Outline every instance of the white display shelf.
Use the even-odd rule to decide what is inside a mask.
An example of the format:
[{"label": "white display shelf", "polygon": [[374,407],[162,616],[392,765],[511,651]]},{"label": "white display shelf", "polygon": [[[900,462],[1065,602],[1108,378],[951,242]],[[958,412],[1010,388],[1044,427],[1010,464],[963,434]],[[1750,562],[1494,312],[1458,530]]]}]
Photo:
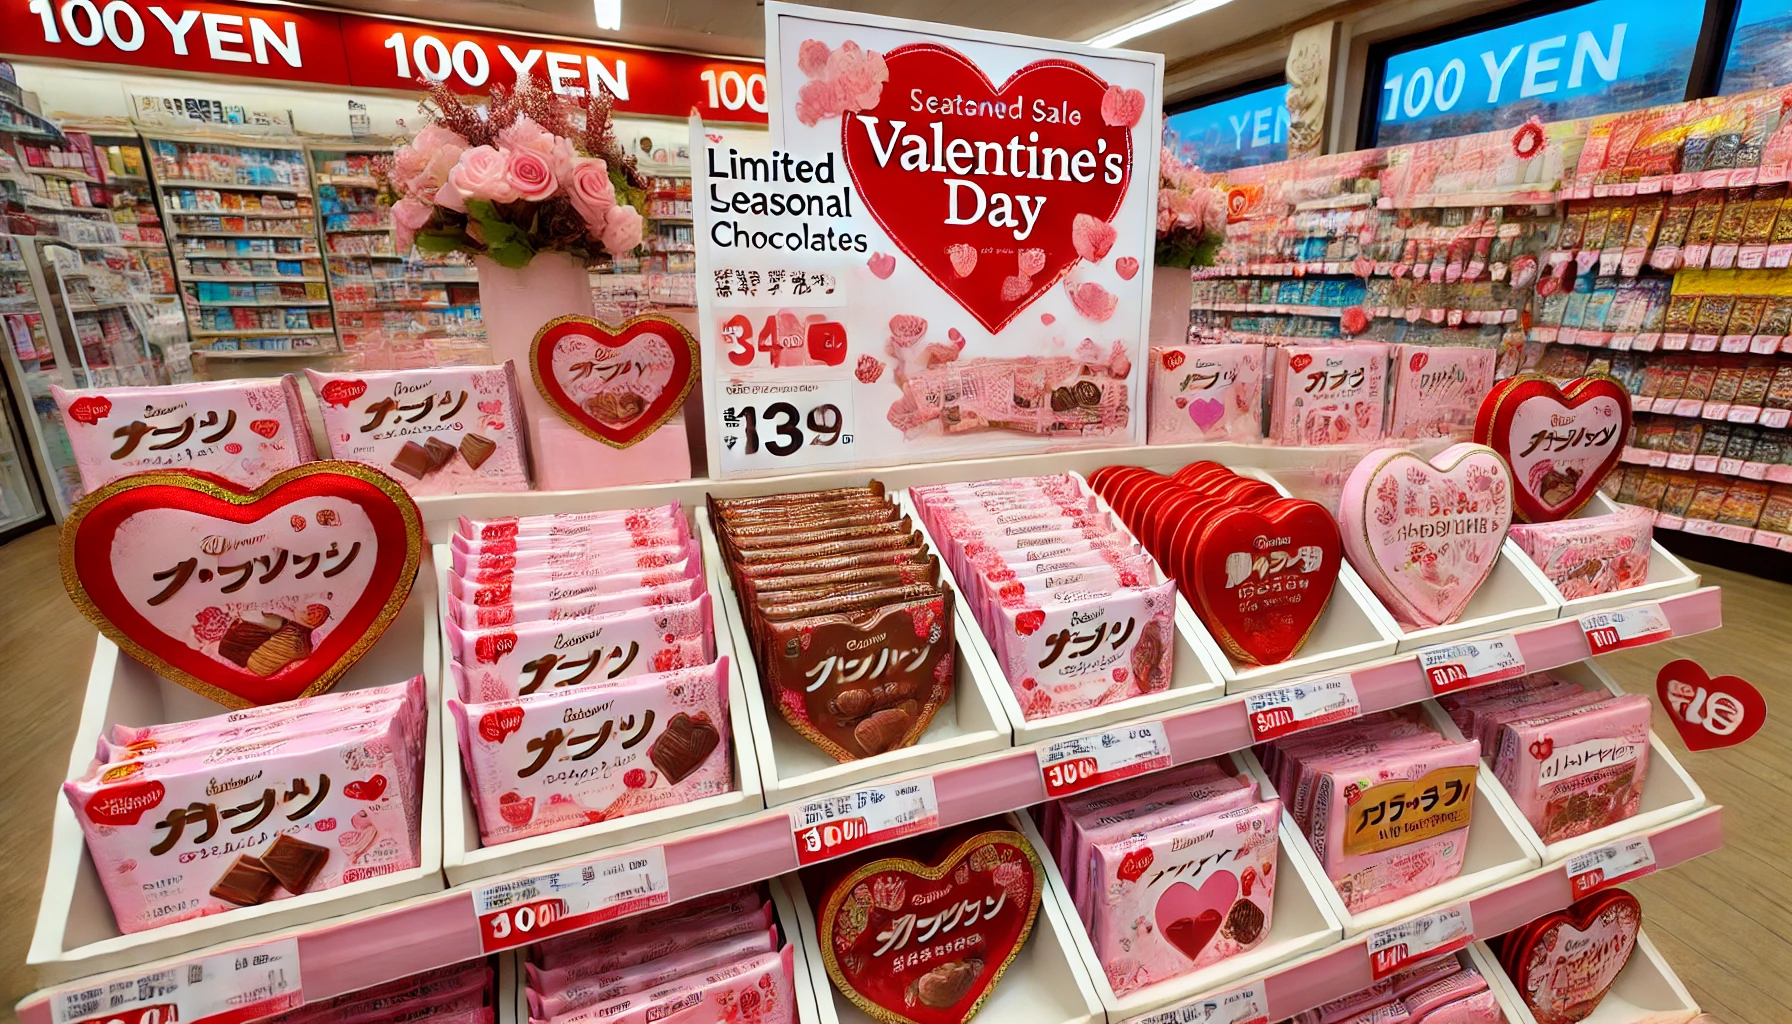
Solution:
[{"label": "white display shelf", "polygon": [[[62,981],[168,957],[268,932],[322,921],[443,889],[441,791],[444,751],[435,728],[427,728],[422,779],[420,865],[400,872],[130,934],[120,933],[75,814],[61,794],[56,794],[48,874],[27,961],[45,982]],[[190,720],[219,714],[223,709],[210,700],[162,678],[102,637],[98,644],[66,777],[71,780],[87,775],[97,738],[115,723],[147,725]],[[433,574],[421,570],[409,598],[389,629],[337,684],[339,691],[389,685],[423,674],[431,708],[439,703],[439,632],[431,622],[435,602]]]},{"label": "white display shelf", "polygon": [[[1183,1004],[1196,995],[1222,990],[1270,972],[1277,965],[1336,944],[1344,935],[1340,920],[1331,912],[1323,893],[1331,887],[1323,875],[1313,875],[1306,863],[1289,852],[1298,832],[1292,818],[1284,811],[1279,827],[1275,894],[1268,932],[1255,948],[1176,978],[1122,995],[1116,995],[1062,875],[1031,817],[1024,812],[1014,815],[1041,856],[1048,882],[1045,897],[1055,900],[1067,924],[1074,950],[1110,1022],[1117,1022]],[[1244,765],[1235,758],[1235,767],[1244,771]]]},{"label": "white display shelf", "polygon": [[[1032,932],[1024,946],[990,992],[978,1015],[980,1019],[1037,1024],[1104,1024],[1108,1019],[1075,944],[1081,925],[1066,912],[1051,887],[1048,873]],[[801,947],[809,953],[808,973],[814,992],[819,1024],[875,1024],[872,1018],[835,988],[821,957],[814,909],[800,874],[785,878],[802,932]],[[1010,817],[1008,827],[1020,829],[1022,823]]]},{"label": "white display shelf", "polygon": [[1537,569],[1524,552],[1508,539],[1503,544],[1493,569],[1475,592],[1456,621],[1430,627],[1407,628],[1379,601],[1373,609],[1382,616],[1381,627],[1398,637],[1397,650],[1402,653],[1473,637],[1497,634],[1514,628],[1558,618],[1563,608],[1559,593]]},{"label": "white display shelf", "polygon": [[[1076,712],[1028,720],[1020,706],[996,652],[967,604],[964,608],[968,631],[959,633],[960,648],[979,660],[1017,745],[1025,745],[1065,735],[1090,731],[1124,720],[1137,720],[1216,699],[1224,693],[1224,684],[1206,658],[1196,649],[1194,638],[1184,631],[1180,612],[1187,605],[1178,594],[1172,677],[1168,690]],[[908,489],[897,494],[899,505],[927,540],[930,550],[941,552],[915,507]],[[941,573],[949,577],[955,594],[962,591],[942,555]],[[1106,510],[1108,506],[1097,497],[1098,507]]]},{"label": "white display shelf", "polygon": [[[458,731],[445,703],[455,690],[447,644],[436,644],[442,703],[435,707],[442,748],[449,753],[443,760],[443,865],[449,884],[454,885],[599,851],[638,844],[660,835],[717,823],[764,808],[765,803],[743,684],[734,654],[735,643],[725,618],[714,616],[716,654],[729,657],[729,749],[736,787],[733,792],[634,815],[489,846],[483,844],[461,752]],[[439,622],[445,622],[448,611],[446,578],[450,561],[448,543],[433,545]],[[705,559],[704,571],[712,606],[720,602],[719,567]]]},{"label": "white display shelf", "polygon": [[[1632,955],[1618,975],[1604,1000],[1580,1024],[1634,1024],[1656,1014],[1678,1014],[1689,1017],[1699,1012],[1698,1005],[1651,940],[1645,929],[1638,934]],[[1510,1006],[1507,1015],[1509,1024],[1538,1024],[1535,1017],[1524,1003],[1512,981],[1499,966],[1490,949],[1477,942],[1481,955],[1492,970],[1484,972],[1504,1003]]]},{"label": "white display shelf", "polygon": [[[1345,938],[1363,936],[1370,931],[1472,898],[1477,893],[1493,889],[1539,866],[1541,860],[1520,832],[1522,821],[1508,802],[1499,801],[1489,792],[1498,788],[1491,772],[1482,767],[1478,771],[1464,859],[1459,876],[1392,902],[1353,913],[1345,905],[1304,835],[1296,827],[1285,843],[1295,858],[1303,861],[1305,871],[1326,882],[1321,890],[1331,913],[1343,924]],[[1247,750],[1240,756],[1264,793],[1275,791],[1254,754]]]},{"label": "white display shelf", "polygon": [[[1649,759],[1638,815],[1573,838],[1546,844],[1492,773],[1492,766],[1484,757],[1482,774],[1490,797],[1506,808],[1525,840],[1543,864],[1557,864],[1574,855],[1659,824],[1686,817],[1706,805],[1706,795],[1653,730],[1649,736]],[[1621,695],[1627,692],[1590,659],[1551,670],[1551,675],[1589,690]],[[1464,736],[1436,701],[1427,701],[1425,706],[1428,717],[1448,738],[1459,740]]]},{"label": "white display shelf", "polygon": [[[1569,600],[1536,569],[1537,574],[1560,603],[1562,617],[1575,618],[1591,612],[1688,592],[1700,587],[1701,577],[1658,542],[1650,540],[1650,559],[1645,584],[1631,589]],[[1584,518],[1615,513],[1623,507],[1601,492],[1595,492],[1591,500],[1573,518]]]},{"label": "white display shelf", "polygon": [[1012,749],[1012,733],[984,664],[969,648],[971,638],[981,636],[964,600],[942,568],[942,581],[954,594],[955,657],[953,690],[915,745],[852,761],[839,763],[796,731],[767,705],[739,602],[727,575],[706,506],[694,509],[705,563],[709,568],[712,588],[719,588],[718,641],[725,630],[731,639],[735,668],[744,683],[744,711],[751,725],[767,807],[803,801],[821,794],[980,755],[1005,754]]}]

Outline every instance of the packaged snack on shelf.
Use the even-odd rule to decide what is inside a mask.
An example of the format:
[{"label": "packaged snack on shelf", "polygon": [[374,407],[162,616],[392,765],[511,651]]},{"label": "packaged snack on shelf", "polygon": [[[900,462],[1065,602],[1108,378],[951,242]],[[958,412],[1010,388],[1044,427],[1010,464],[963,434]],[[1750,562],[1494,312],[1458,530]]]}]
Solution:
[{"label": "packaged snack on shelf", "polygon": [[1149,443],[1160,444],[1212,441],[1259,442],[1263,436],[1261,419],[1265,346],[1250,344],[1159,346],[1151,350],[1151,374],[1149,382]]},{"label": "packaged snack on shelf", "polygon": [[1270,436],[1277,444],[1308,446],[1344,444],[1378,440],[1382,438],[1388,347],[1382,343],[1365,342],[1330,346],[1288,346],[1275,349]]},{"label": "packaged snack on shelf", "polygon": [[1645,510],[1627,506],[1613,513],[1537,524],[1513,524],[1509,535],[1569,600],[1632,588],[1646,584],[1654,517]]},{"label": "packaged snack on shelf", "polygon": [[501,366],[461,367],[340,374],[306,370],[313,390],[317,393],[332,457],[367,463],[393,476],[413,495],[528,490],[529,475],[513,367],[508,363]]}]

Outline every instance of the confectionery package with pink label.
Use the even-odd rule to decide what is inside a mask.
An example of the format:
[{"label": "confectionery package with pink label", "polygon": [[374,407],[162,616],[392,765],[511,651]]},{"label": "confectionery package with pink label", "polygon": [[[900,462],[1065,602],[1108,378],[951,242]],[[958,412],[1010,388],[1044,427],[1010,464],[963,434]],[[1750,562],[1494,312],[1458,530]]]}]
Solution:
[{"label": "confectionery package with pink label", "polygon": [[1081,478],[1067,475],[914,487],[909,495],[936,541],[1004,671],[1022,711],[1029,720],[1073,712],[1168,689],[1173,666],[1175,586],[1114,518],[1099,506]]},{"label": "confectionery package with pink label", "polygon": [[1246,443],[1262,441],[1262,401],[1265,360],[1265,346],[1249,344],[1155,346],[1150,352],[1148,439],[1150,444],[1163,444],[1228,441]]},{"label": "confectionery package with pink label", "polygon": [[1460,954],[1429,961],[1395,974],[1361,990],[1299,1014],[1284,1024],[1509,1024],[1484,976],[1472,965],[1462,962]]},{"label": "confectionery package with pink label", "polygon": [[1553,690],[1533,690],[1524,695],[1532,700],[1506,709],[1482,727],[1483,749],[1498,779],[1544,842],[1557,842],[1590,832],[1638,814],[1649,765],[1651,703],[1645,695],[1616,695],[1564,685],[1581,693],[1567,699],[1550,699]]},{"label": "confectionery package with pink label", "polygon": [[1356,722],[1315,730],[1271,746],[1264,753],[1265,767],[1323,867],[1350,913],[1359,913],[1431,887],[1459,875],[1466,852],[1480,749],[1473,741],[1451,741],[1406,711],[1369,716]]},{"label": "confectionery package with pink label", "polygon": [[1339,345],[1278,347],[1274,351],[1269,437],[1282,445],[1317,446],[1375,442],[1382,438],[1385,406],[1388,346],[1374,341]]},{"label": "confectionery package with pink label", "polygon": [[1565,519],[1550,523],[1512,525],[1510,536],[1568,600],[1598,595],[1641,586],[1647,582],[1655,515],[1650,510],[1634,506],[1622,506],[1618,511],[1607,514]]},{"label": "confectionery package with pink label", "polygon": [[1270,933],[1282,801],[1261,799],[1255,783],[1223,762],[1197,762],[1145,780],[1118,783],[1036,808],[1035,814],[1112,988],[1120,996],[1185,975],[1258,946]]},{"label": "confectionery package with pink label", "polygon": [[1472,346],[1430,346],[1403,344],[1393,346],[1393,373],[1387,435],[1391,438],[1446,438],[1463,439],[1470,436],[1480,404],[1495,379],[1496,351]]},{"label": "confectionery package with pink label", "polygon": [[122,932],[128,933],[330,888],[419,866],[422,754],[428,722],[421,677],[379,690],[348,691],[168,726],[119,728],[101,746],[111,760],[95,763],[88,775],[64,785]]},{"label": "confectionery package with pink label", "polygon": [[254,489],[278,473],[317,458],[294,376],[275,379],[237,380],[145,387],[123,387],[68,391],[52,385],[51,393],[61,411],[85,490],[93,491],[120,477],[161,469],[208,473],[242,489]]},{"label": "confectionery package with pink label", "polygon": [[317,1002],[262,1020],[262,1024],[410,1024],[427,1021],[431,1024],[493,1024],[496,971],[489,959],[480,959],[435,969]]},{"label": "confectionery package with pink label", "polygon": [[452,620],[444,623],[445,639],[452,658],[450,672],[464,701],[490,702],[579,687],[597,687],[639,675],[707,664],[715,659],[710,596],[706,593],[681,605],[647,605],[577,618],[554,619],[464,630]]},{"label": "confectionery package with pink label", "polygon": [[492,845],[732,792],[735,784],[729,745],[728,659],[724,657],[707,666],[630,677],[496,702],[472,703],[449,700],[484,844]]},{"label": "confectionery package with pink label", "polygon": [[508,363],[497,366],[434,367],[426,369],[337,373],[306,372],[319,403],[332,458],[363,462],[395,478],[414,496],[461,493],[528,490],[530,477],[513,366]]}]

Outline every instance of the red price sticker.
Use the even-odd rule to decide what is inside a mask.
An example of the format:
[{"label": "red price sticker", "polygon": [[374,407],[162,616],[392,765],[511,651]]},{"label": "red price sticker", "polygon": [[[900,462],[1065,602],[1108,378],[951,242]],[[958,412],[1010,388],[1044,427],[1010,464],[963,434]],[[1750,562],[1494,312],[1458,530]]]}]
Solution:
[{"label": "red price sticker", "polygon": [[1360,702],[1349,674],[1340,674],[1250,693],[1245,698],[1245,706],[1253,743],[1260,743],[1295,732],[1360,717]]},{"label": "red price sticker", "polygon": [[938,828],[938,803],[932,777],[922,777],[820,798],[801,805],[790,814],[799,865],[805,866],[865,848]]},{"label": "red price sticker", "polygon": [[1418,659],[1433,694],[1441,694],[1518,677],[1526,673],[1526,662],[1512,633],[1495,636],[1423,648],[1418,653]]},{"label": "red price sticker", "polygon": [[1269,1018],[1265,983],[1260,979],[1214,995],[1200,998],[1171,1008],[1127,1019],[1123,1024],[1268,1024]]},{"label": "red price sticker", "polygon": [[1657,865],[1649,840],[1645,835],[1622,840],[1575,855],[1568,860],[1566,869],[1568,874],[1573,898],[1577,900],[1593,892],[1652,873]]},{"label": "red price sticker", "polygon": [[52,1024],[242,1024],[303,1005],[297,939],[290,938],[232,950],[149,971],[140,970],[92,981],[53,993],[50,1002]]},{"label": "red price sticker", "polygon": [[583,862],[543,875],[505,881],[475,889],[473,895],[483,951],[490,954],[670,904],[669,883],[663,847],[655,846],[611,857]]},{"label": "red price sticker", "polygon": [[1378,981],[1409,966],[1466,948],[1474,939],[1474,930],[1469,905],[1465,903],[1391,925],[1370,933],[1367,944],[1373,979]]},{"label": "red price sticker", "polygon": [[1659,604],[1648,603],[1613,610],[1596,612],[1581,616],[1579,621],[1592,656],[1671,639],[1673,632]]},{"label": "red price sticker", "polygon": [[1171,761],[1169,745],[1161,722],[1147,722],[1098,733],[1056,740],[1039,749],[1037,754],[1047,796],[1054,799],[1117,781],[1170,767]]}]

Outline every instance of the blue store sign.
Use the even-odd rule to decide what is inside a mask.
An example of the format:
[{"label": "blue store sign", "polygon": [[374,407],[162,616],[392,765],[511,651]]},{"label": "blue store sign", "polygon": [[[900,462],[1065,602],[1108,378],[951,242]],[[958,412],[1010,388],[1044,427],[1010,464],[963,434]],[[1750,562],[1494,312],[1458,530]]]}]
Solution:
[{"label": "blue store sign", "polygon": [[1286,160],[1289,114],[1286,106],[1287,86],[1281,85],[1244,94],[1173,114],[1167,120],[1166,131],[1175,135],[1174,144],[1181,159],[1206,171],[1219,171]]}]

